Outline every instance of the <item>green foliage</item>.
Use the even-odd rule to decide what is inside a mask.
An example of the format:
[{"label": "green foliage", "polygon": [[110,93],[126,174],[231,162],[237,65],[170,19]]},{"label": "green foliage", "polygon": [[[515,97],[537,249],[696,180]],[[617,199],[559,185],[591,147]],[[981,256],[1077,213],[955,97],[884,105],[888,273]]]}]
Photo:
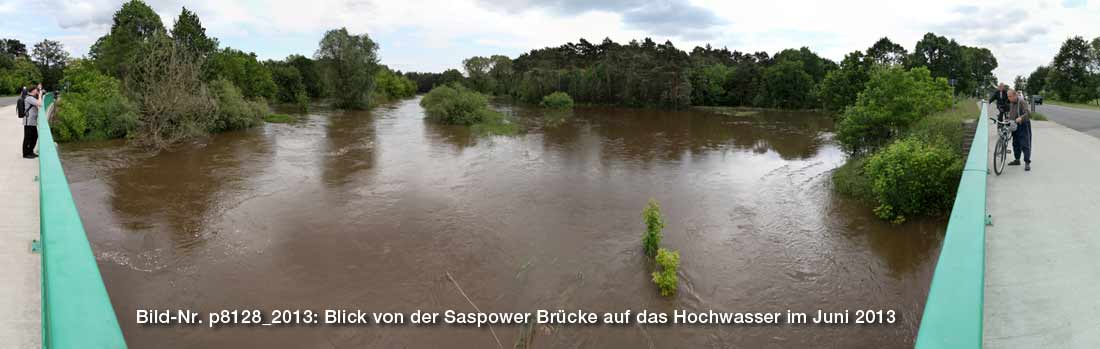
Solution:
[{"label": "green foliage", "polygon": [[209,83],[209,91],[216,99],[216,112],[208,131],[216,132],[243,129],[259,125],[269,113],[267,104],[261,100],[250,101],[245,99],[241,91],[231,82],[225,79],[219,79]]},{"label": "green foliage", "polygon": [[100,70],[115,78],[124,79],[130,67],[142,58],[138,53],[147,49],[143,47],[159,37],[167,34],[160,17],[153,9],[140,0],[132,0],[127,2],[114,14],[112,26],[109,33],[98,39],[90,49],[89,54]]},{"label": "green foliage", "polygon": [[856,104],[846,109],[838,126],[837,139],[846,150],[856,153],[877,149],[902,132],[915,122],[925,116],[945,109],[952,104],[952,89],[944,78],[932,78],[929,71],[924,68],[915,68],[908,71],[896,68],[878,70],[873,73],[864,90],[857,99]]},{"label": "green foliage", "polygon": [[489,112],[487,98],[483,95],[458,84],[451,84],[437,87],[432,90],[421,100],[420,105],[424,108],[429,119],[447,124],[466,125],[472,125],[484,121]]},{"label": "green foliage", "polygon": [[865,156],[850,157],[846,163],[836,169],[832,176],[832,180],[835,190],[840,193],[859,200],[869,202],[874,202],[875,198],[872,188],[870,177],[866,174],[865,169],[869,157]]},{"label": "green foliage", "polygon": [[558,91],[560,92],[555,92],[543,97],[540,106],[544,108],[555,109],[572,109],[574,105],[573,99],[566,93]]},{"label": "green foliage", "polygon": [[286,114],[281,114],[275,113],[277,114],[270,114],[264,117],[263,120],[270,123],[289,123],[297,121],[296,117]]},{"label": "green foliage", "polygon": [[1048,121],[1049,119],[1045,115],[1045,114],[1038,112],[1034,112],[1029,115],[1029,116],[1031,120],[1038,121]]},{"label": "green foliage", "polygon": [[811,106],[813,102],[810,92],[814,87],[814,81],[812,76],[804,70],[801,62],[794,60],[784,60],[764,70],[764,96],[768,107],[783,108],[805,108]]},{"label": "green foliage", "polygon": [[657,252],[655,258],[658,269],[652,273],[652,280],[657,285],[662,296],[671,296],[676,294],[678,290],[678,271],[680,256],[678,251],[671,251],[661,247]]},{"label": "green foliage", "polygon": [[646,230],[643,236],[643,246],[645,254],[651,257],[655,256],[662,240],[662,231],[665,226],[665,222],[661,214],[659,205],[656,200],[650,199],[642,214],[644,222],[646,226]]},{"label": "green foliage", "polygon": [[33,60],[42,74],[43,79],[40,81],[47,90],[56,90],[61,79],[66,65],[70,59],[68,52],[64,51],[64,46],[59,42],[46,39],[34,45],[32,56]]},{"label": "green foliage", "polygon": [[856,102],[859,93],[863,91],[871,73],[873,61],[869,57],[865,57],[859,50],[848,54],[842,62],[840,68],[829,72],[817,87],[817,94],[824,109],[838,113]]},{"label": "green foliage", "polygon": [[239,88],[244,97],[252,99],[259,98],[274,99],[278,89],[270,70],[260,63],[254,53],[247,53],[231,48],[227,48],[210,53],[203,67],[203,76],[205,81],[213,81],[219,79],[227,79]]},{"label": "green foliage", "polygon": [[1024,90],[1032,95],[1040,95],[1044,94],[1047,88],[1046,84],[1050,70],[1049,66],[1039,66],[1027,77]]},{"label": "green foliage", "polygon": [[876,65],[888,67],[899,66],[905,63],[908,53],[904,47],[891,41],[888,37],[883,37],[874,43],[871,47],[867,49],[866,55],[867,59]]},{"label": "green foliage", "polygon": [[1100,68],[1100,53],[1093,53],[1094,50],[1100,51],[1100,47],[1093,48],[1085,39],[1079,36],[1075,36],[1066,40],[1055,56],[1049,69],[1046,86],[1059,100],[1074,103],[1086,103],[1100,96],[1100,73],[1095,72]]},{"label": "green foliage", "polygon": [[198,16],[184,7],[177,19],[171,31],[171,35],[179,47],[199,57],[206,57],[217,49],[218,45],[218,39],[206,36],[206,30],[202,25]]},{"label": "green foliage", "polygon": [[319,65],[313,60],[307,57],[300,55],[291,55],[286,58],[286,63],[296,68],[299,73],[306,92],[309,98],[318,98],[326,95],[323,84]]},{"label": "green foliage", "polygon": [[383,65],[375,75],[375,88],[374,92],[379,100],[385,101],[411,97],[415,95],[416,91],[416,83],[404,76],[395,73]]},{"label": "green foliage", "polygon": [[691,70],[692,94],[692,104],[702,106],[716,106],[728,104],[729,99],[726,88],[730,83],[733,76],[736,70],[733,66],[728,66],[720,64],[708,64]]},{"label": "green foliage", "polygon": [[35,64],[25,57],[18,57],[13,60],[10,68],[4,68],[0,67],[0,95],[7,94],[15,94],[19,93],[19,89],[24,86],[28,86],[33,82],[38,81],[42,81],[42,75]]},{"label": "green foliage", "polygon": [[957,187],[963,164],[959,154],[941,143],[930,143],[914,137],[910,137],[895,142],[872,156],[866,165],[865,170],[872,183],[872,190],[878,204],[874,211],[881,218],[900,223],[910,216],[921,215],[934,215],[949,210]]},{"label": "green foliage", "polygon": [[134,140],[140,144],[163,148],[190,137],[205,134],[214,123],[216,107],[201,78],[201,68],[188,52],[176,49],[174,41],[164,35],[160,36],[141,48],[134,65],[127,68],[128,72],[123,84],[126,95],[134,101],[141,115],[135,133]]},{"label": "green foliage", "polygon": [[374,87],[374,74],[378,68],[377,45],[367,34],[357,35],[352,35],[344,28],[328,31],[322,39],[316,56],[326,68],[328,80],[332,81],[335,95],[340,106],[345,108],[358,109],[366,108],[369,104],[368,96]]},{"label": "green foliage", "polygon": [[299,70],[293,65],[283,62],[269,61],[264,64],[271,72],[273,81],[277,87],[277,91],[275,96],[275,100],[281,103],[291,103],[296,105],[302,110],[308,110],[309,98],[306,88]]},{"label": "green foliage", "polygon": [[63,83],[69,86],[63,98],[58,101],[56,118],[52,128],[59,142],[124,137],[135,129],[138,119],[135,105],[124,96],[119,81],[96,70],[90,61],[76,60],[66,67]]},{"label": "green foliage", "polygon": [[997,60],[988,49],[971,47],[958,44],[955,40],[930,33],[926,33],[922,39],[917,43],[914,51],[907,61],[907,67],[926,67],[934,78],[956,79],[955,91],[965,95],[976,95],[992,89],[996,83],[996,79],[992,72],[998,65]]}]

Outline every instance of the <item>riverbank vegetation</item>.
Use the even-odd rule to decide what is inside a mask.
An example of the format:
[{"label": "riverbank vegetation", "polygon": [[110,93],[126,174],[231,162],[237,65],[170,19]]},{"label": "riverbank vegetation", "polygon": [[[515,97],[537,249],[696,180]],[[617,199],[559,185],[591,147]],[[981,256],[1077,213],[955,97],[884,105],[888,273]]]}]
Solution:
[{"label": "riverbank vegetation", "polygon": [[1037,67],[1026,79],[1021,76],[1017,76],[1017,89],[1021,88],[1031,95],[1041,95],[1045,97],[1044,103],[1058,101],[1083,106],[1087,105],[1096,108],[1100,108],[1100,36],[1088,41],[1082,36],[1075,36],[1065,40],[1059,50],[1048,65]]},{"label": "riverbank vegetation", "polygon": [[955,79],[955,93],[967,96],[983,94],[996,83],[992,71],[998,65],[990,50],[962,45],[948,38],[928,33],[916,45],[912,53],[887,38],[880,39],[865,51],[853,51],[838,64],[806,48],[781,50],[773,55],[763,52],[747,53],[706,45],[684,52],[670,42],[658,43],[648,39],[621,44],[608,39],[596,44],[584,40],[559,46],[532,50],[513,59],[501,55],[472,57],[463,61],[465,76],[454,70],[437,73],[406,73],[407,77],[417,82],[418,90],[425,91],[434,86],[459,82],[476,91],[535,104],[554,92],[564,92],[577,103],[646,107],[681,108],[692,106],[748,107],[792,109],[823,109],[838,113],[853,104],[874,70],[884,67],[914,68],[925,66],[933,77]]},{"label": "riverbank vegetation", "polygon": [[263,123],[271,114],[269,103],[290,104],[305,112],[313,100],[332,99],[338,107],[358,109],[414,95],[417,84],[400,72],[393,71],[377,61],[377,46],[367,34],[352,34],[343,28],[327,31],[314,58],[294,54],[283,60],[262,61],[253,53],[219,45],[218,39],[208,36],[197,15],[184,7],[169,32],[158,14],[141,0],[130,0],[114,14],[112,28],[90,48],[87,59],[70,59],[59,43],[47,40],[37,45],[29,57],[23,44],[13,40],[0,40],[0,94],[17,92],[18,87],[40,80],[50,89],[63,85],[69,87],[58,105],[56,139],[63,141],[127,137],[141,144],[161,148],[203,134],[249,128]]},{"label": "riverbank vegetation", "polygon": [[549,109],[563,110],[572,109],[574,106],[574,101],[568,94],[559,91],[550,94],[542,98],[540,105],[541,107]]}]

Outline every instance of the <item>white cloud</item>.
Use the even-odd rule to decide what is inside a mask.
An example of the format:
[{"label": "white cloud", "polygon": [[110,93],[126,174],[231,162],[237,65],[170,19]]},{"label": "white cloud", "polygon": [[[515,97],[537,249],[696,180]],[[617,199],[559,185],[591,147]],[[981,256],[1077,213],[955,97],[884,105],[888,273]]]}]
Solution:
[{"label": "white cloud", "polygon": [[[1001,80],[1009,81],[1017,74],[1026,75],[1036,66],[1049,61],[1062,41],[1071,35],[1100,36],[1095,20],[1100,14],[1099,2],[1045,0],[1025,2],[928,0],[920,2],[897,2],[873,0],[829,1],[786,1],[662,0],[655,2],[623,0],[596,2],[572,0],[438,0],[326,0],[294,1],[148,0],[169,27],[183,5],[199,14],[209,33],[234,46],[256,51],[261,57],[276,58],[286,52],[313,53],[315,44],[285,39],[292,36],[320,37],[324,30],[346,26],[349,30],[399,42],[381,41],[383,62],[403,69],[432,70],[459,66],[463,54],[489,55],[557,45],[582,38],[596,42],[608,37],[621,42],[648,36],[657,41],[671,40],[682,49],[705,44],[748,52],[763,51],[774,53],[780,49],[806,46],[837,61],[850,51],[865,49],[883,35],[911,50],[922,35],[930,31],[956,39],[961,44],[990,48],[1001,65],[995,72]],[[64,44],[77,55],[87,52],[87,46],[110,28],[111,17],[122,0],[48,0],[35,8],[36,13],[51,13],[57,27],[31,30],[19,37],[60,37]],[[1,12],[16,2],[0,3]]]}]

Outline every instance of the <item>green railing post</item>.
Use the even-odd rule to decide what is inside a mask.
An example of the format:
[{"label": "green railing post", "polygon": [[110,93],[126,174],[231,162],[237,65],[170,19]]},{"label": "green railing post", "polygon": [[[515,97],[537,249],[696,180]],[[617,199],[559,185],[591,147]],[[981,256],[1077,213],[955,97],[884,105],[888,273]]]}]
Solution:
[{"label": "green railing post", "polygon": [[126,344],[96,262],[59,159],[49,126],[49,109],[54,100],[51,93],[46,98],[40,112],[38,123],[39,138],[40,192],[40,230],[42,250],[42,313],[43,348],[126,348]]},{"label": "green railing post", "polygon": [[973,142],[960,181],[943,244],[933,277],[916,341],[915,348],[981,348],[983,337],[983,320],[986,210],[986,180],[988,172],[988,136],[987,105],[983,101]]}]

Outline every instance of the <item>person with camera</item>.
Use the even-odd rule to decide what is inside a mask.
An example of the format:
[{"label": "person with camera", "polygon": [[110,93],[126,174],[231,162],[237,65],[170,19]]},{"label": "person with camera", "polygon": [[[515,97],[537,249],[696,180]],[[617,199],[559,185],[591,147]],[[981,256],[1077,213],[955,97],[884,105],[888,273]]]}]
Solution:
[{"label": "person with camera", "polygon": [[24,137],[22,145],[22,154],[24,159],[34,159],[39,156],[33,151],[37,144],[38,136],[37,125],[39,110],[43,104],[42,84],[32,85],[32,86],[26,97],[23,99],[26,112],[23,118],[24,132]]}]

